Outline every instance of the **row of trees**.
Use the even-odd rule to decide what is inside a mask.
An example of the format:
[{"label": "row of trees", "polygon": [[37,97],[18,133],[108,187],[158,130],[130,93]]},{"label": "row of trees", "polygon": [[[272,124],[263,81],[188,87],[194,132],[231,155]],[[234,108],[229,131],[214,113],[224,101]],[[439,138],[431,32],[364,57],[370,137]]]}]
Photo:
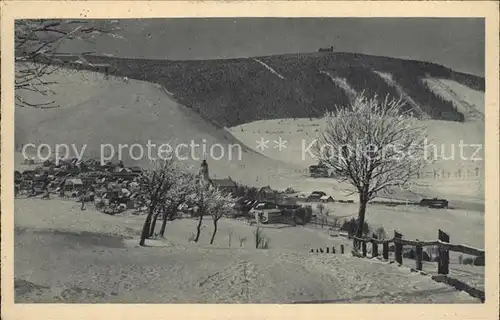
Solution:
[{"label": "row of trees", "polygon": [[224,192],[215,187],[200,177],[183,168],[174,158],[169,160],[152,162],[150,168],[145,169],[139,179],[139,185],[143,201],[143,205],[147,207],[147,212],[140,239],[140,245],[144,246],[145,240],[153,236],[158,218],[162,215],[162,225],[160,231],[160,236],[164,236],[166,225],[168,220],[173,220],[177,214],[179,206],[184,205],[192,209],[198,219],[196,231],[195,242],[199,241],[204,216],[210,215],[212,219],[214,227],[210,243],[214,242],[220,218],[231,213],[236,200],[232,195]]}]

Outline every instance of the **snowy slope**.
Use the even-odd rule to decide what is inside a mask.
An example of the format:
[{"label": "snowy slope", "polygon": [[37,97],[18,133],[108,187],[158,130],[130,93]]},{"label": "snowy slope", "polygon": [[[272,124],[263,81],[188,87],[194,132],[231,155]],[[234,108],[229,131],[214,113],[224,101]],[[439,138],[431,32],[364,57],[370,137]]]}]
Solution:
[{"label": "snowy slope", "polygon": [[447,100],[452,102],[455,107],[459,111],[465,115],[467,121],[475,120],[484,121],[485,109],[484,92],[472,89],[455,81],[447,79],[427,78],[424,80],[427,86],[438,95]]},{"label": "snowy slope", "polygon": [[[185,161],[197,169],[202,158],[206,154],[212,176],[221,178],[230,176],[235,180],[259,185],[271,180],[287,179],[295,174],[293,166],[285,163],[267,158],[246,147],[226,130],[217,128],[203,119],[193,111],[177,103],[160,86],[145,82],[111,77],[107,78],[97,73],[68,71],[64,69],[51,76],[51,80],[57,80],[59,84],[52,86],[56,94],[44,99],[54,99],[60,108],[48,109],[18,108],[15,115],[16,123],[16,143],[21,144],[33,143],[37,145],[45,143],[53,147],[59,143],[76,146],[80,152],[86,144],[85,155],[97,158],[101,155],[100,146],[109,144],[113,146],[117,157],[120,144],[126,145],[122,150],[122,157],[125,163],[134,164],[140,156],[140,150],[131,148],[131,144],[140,144],[144,152],[143,157],[136,163],[149,164],[147,147],[148,141],[157,146],[151,148],[152,157],[158,159],[158,145],[167,144],[173,148],[183,143],[189,145],[196,142],[193,155],[187,146],[180,149],[180,156],[189,158]],[[26,96],[32,101],[47,101],[38,96]],[[110,151],[109,147],[105,145],[103,151]],[[207,146],[204,154],[203,145]]]},{"label": "snowy slope", "polygon": [[[484,145],[484,122],[478,121],[461,123],[448,121],[430,120],[423,120],[427,129],[429,156],[435,157],[435,161],[429,161],[423,173],[423,177],[416,188],[431,195],[437,194],[454,198],[469,198],[474,201],[484,201],[484,148],[479,146]],[[268,148],[262,151],[254,149],[267,157],[277,160],[294,164],[303,168],[303,173],[307,176],[307,167],[318,162],[306,151],[308,146],[317,138],[324,125],[324,121],[320,119],[280,119],[278,120],[262,120],[234,127],[229,129],[234,136],[245,144],[251,147],[253,142],[262,138],[269,141],[271,146],[273,142],[281,139],[286,141],[286,148],[280,150],[276,148]],[[304,192],[329,188],[336,183],[329,179],[322,179],[304,178],[300,190]],[[460,154],[460,144],[464,145]],[[437,177],[433,178],[435,170]]]},{"label": "snowy slope", "polygon": [[[212,226],[208,220],[202,232],[203,237],[198,245],[186,242],[190,232],[195,232],[195,220],[177,220],[167,227],[166,241],[147,241],[155,247],[137,247],[137,238],[121,241],[116,235],[137,237],[143,220],[143,216],[113,217],[90,210],[81,213],[76,203],[69,202],[34,200],[16,200],[15,272],[17,288],[16,302],[79,302],[182,303],[196,302],[215,303],[283,303],[326,300],[332,303],[460,303],[479,302],[466,294],[445,285],[436,283],[428,277],[410,272],[408,268],[336,254],[332,255],[310,254],[303,248],[279,247],[286,237],[291,244],[299,244],[302,236],[320,246],[329,245],[324,239],[300,228],[287,229],[298,236],[293,237],[279,236],[279,230],[273,233],[266,229],[271,241],[269,250],[253,250],[250,234],[243,248],[239,248],[238,237],[252,232],[252,228],[223,220],[215,246],[207,245]],[[227,228],[234,231],[232,246],[227,243]]]}]

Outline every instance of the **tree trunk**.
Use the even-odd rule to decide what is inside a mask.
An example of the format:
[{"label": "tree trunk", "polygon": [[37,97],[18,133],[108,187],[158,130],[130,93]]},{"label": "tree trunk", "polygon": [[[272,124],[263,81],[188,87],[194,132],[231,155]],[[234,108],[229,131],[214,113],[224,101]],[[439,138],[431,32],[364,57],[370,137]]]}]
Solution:
[{"label": "tree trunk", "polygon": [[163,219],[160,231],[160,236],[163,237],[164,237],[165,230],[167,225],[168,211],[164,211],[163,214]]},{"label": "tree trunk", "polygon": [[213,220],[214,225],[214,229],[210,243],[211,244],[213,244],[217,230],[217,220]]},{"label": "tree trunk", "polygon": [[141,237],[139,245],[142,246],[144,246],[146,238],[148,238],[149,234],[150,227],[151,223],[152,215],[153,215],[154,209],[151,208],[147,215],[144,225],[142,230]]},{"label": "tree trunk", "polygon": [[203,218],[203,214],[201,211],[200,214],[199,221],[197,227],[197,231],[196,238],[195,236],[194,242],[198,242],[200,235],[201,231],[201,227]]},{"label": "tree trunk", "polygon": [[158,212],[155,214],[154,214],[151,224],[149,235],[149,237],[152,237],[154,234],[155,229],[157,220],[159,216],[160,213]]},{"label": "tree trunk", "polygon": [[359,200],[360,202],[359,206],[358,219],[358,223],[356,233],[356,237],[361,238],[362,238],[363,234],[363,230],[365,219],[366,208],[368,200],[368,197],[363,194],[360,194]]}]

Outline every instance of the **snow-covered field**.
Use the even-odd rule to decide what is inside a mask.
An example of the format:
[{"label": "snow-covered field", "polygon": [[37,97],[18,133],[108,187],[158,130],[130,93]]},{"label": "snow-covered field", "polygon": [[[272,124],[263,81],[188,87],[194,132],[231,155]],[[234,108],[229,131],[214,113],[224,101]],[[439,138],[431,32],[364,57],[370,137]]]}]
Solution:
[{"label": "snow-covered field", "polygon": [[[90,209],[81,212],[78,205],[72,201],[25,199],[17,199],[15,203],[15,264],[16,302],[156,302],[169,303],[194,302],[233,303],[240,302],[285,303],[320,300],[339,303],[424,303],[429,302],[452,303],[479,302],[466,294],[443,284],[436,283],[429,277],[410,272],[408,267],[401,267],[376,261],[350,257],[348,242],[345,255],[308,253],[311,247],[336,246],[338,253],[341,240],[330,239],[325,230],[316,230],[310,227],[264,228],[265,236],[270,239],[270,250],[252,249],[254,228],[236,220],[222,220],[214,246],[208,244],[212,229],[211,221],[206,219],[200,242],[195,244],[188,241],[189,234],[195,231],[196,221],[188,219],[176,220],[167,226],[166,240],[149,240],[146,247],[139,247],[137,238],[144,216],[109,216]],[[240,237],[248,237],[240,249]],[[232,235],[229,243],[230,230]]]},{"label": "snow-covered field", "polygon": [[[462,123],[433,120],[425,120],[429,142],[429,157],[434,157],[437,151],[436,161],[429,161],[422,174],[422,178],[415,182],[413,190],[425,196],[442,196],[450,200],[467,201],[478,203],[484,202],[484,148],[480,147],[484,145],[484,122],[468,122]],[[307,166],[318,163],[307,150],[309,145],[317,138],[324,125],[324,121],[320,119],[280,119],[278,120],[263,120],[245,124],[228,129],[238,140],[269,158],[301,167],[303,176],[299,181],[290,181],[290,185],[295,189],[305,193],[315,190],[321,190],[335,197],[345,195],[345,186],[340,185],[331,179],[319,179],[307,178],[308,173]],[[269,142],[269,147],[259,151],[256,142],[262,139]],[[281,139],[286,141],[286,148],[278,149],[274,141]],[[407,197],[401,194],[400,198]]]},{"label": "snow-covered field", "polygon": [[[383,227],[390,237],[393,236],[394,229],[403,234],[405,239],[413,240],[417,239],[422,240],[437,240],[438,232],[438,228],[450,234],[450,242],[457,244],[465,244],[479,248],[484,248],[484,213],[479,211],[458,209],[433,209],[424,207],[409,205],[390,206],[377,204],[369,204],[367,208],[366,221],[375,229],[379,227]],[[345,203],[325,203],[323,212],[328,212],[331,220],[335,217],[343,218],[357,217],[358,205],[355,203],[351,204]]]}]

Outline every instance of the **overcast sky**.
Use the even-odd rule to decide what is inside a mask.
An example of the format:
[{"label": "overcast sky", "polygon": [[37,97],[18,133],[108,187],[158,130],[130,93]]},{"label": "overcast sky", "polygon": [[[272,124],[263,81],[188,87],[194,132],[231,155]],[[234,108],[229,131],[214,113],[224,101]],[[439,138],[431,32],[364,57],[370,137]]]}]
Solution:
[{"label": "overcast sky", "polygon": [[355,52],[435,62],[459,71],[484,76],[484,60],[485,48],[484,19],[444,18],[292,18],[256,18],[218,19],[162,19],[120,20],[118,24],[122,27],[121,35],[125,36],[126,40],[97,39],[95,45],[74,45],[63,47],[60,51],[97,51],[123,57],[161,58],[172,59],[205,59],[243,57],[285,53],[314,52],[320,47],[334,46],[335,51]]}]

